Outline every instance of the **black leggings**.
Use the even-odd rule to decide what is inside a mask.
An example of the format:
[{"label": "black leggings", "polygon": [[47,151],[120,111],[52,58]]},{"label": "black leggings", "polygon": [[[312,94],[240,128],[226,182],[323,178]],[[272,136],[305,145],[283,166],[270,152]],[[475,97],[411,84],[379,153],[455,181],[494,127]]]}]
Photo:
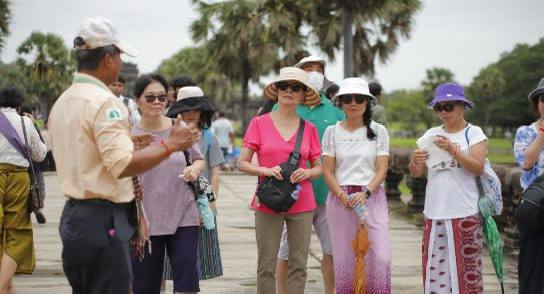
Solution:
[{"label": "black leggings", "polygon": [[520,225],[518,225],[520,249],[518,259],[518,269],[519,291],[520,294],[540,294],[544,293],[544,232],[533,232]]}]

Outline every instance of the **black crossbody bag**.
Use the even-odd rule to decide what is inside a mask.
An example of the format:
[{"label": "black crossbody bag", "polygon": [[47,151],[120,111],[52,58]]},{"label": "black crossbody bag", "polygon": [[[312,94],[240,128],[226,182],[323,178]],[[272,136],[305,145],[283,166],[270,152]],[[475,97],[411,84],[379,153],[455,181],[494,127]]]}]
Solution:
[{"label": "black crossbody bag", "polygon": [[534,180],[521,195],[521,198],[517,206],[514,217],[519,224],[533,231],[544,231],[544,175],[541,175]]},{"label": "black crossbody bag", "polygon": [[296,184],[291,183],[290,178],[293,172],[299,168],[301,157],[300,151],[304,130],[305,124],[304,120],[300,119],[296,142],[294,150],[290,154],[288,160],[280,165],[283,181],[279,181],[274,177],[266,177],[260,181],[257,189],[256,194],[260,202],[264,204],[269,208],[277,213],[288,211],[294,204],[297,201],[291,197],[291,193],[296,189]]}]

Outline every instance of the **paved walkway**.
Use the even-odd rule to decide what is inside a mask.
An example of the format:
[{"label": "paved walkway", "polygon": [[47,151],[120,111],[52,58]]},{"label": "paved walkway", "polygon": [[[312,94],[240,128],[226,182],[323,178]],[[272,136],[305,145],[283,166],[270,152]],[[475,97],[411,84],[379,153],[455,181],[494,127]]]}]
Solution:
[{"label": "paved walkway", "polygon": [[[218,202],[221,249],[225,275],[220,278],[201,282],[201,293],[255,293],[256,253],[253,213],[247,207],[255,185],[255,178],[241,175],[223,175],[221,182],[221,192]],[[61,254],[61,244],[58,232],[59,221],[64,199],[60,192],[55,173],[49,173],[45,176],[47,185],[46,214],[49,223],[42,225],[34,224],[34,231],[37,265],[33,275],[22,275],[15,278],[16,294],[30,293],[51,294],[72,293],[62,271]],[[421,278],[421,228],[409,223],[409,219],[392,211],[390,218],[390,231],[392,258],[392,281],[393,293],[422,293]],[[307,293],[324,293],[319,269],[320,247],[316,238],[312,235],[311,251],[308,266]],[[489,258],[484,257],[484,271],[485,293],[500,293]],[[507,257],[505,261],[506,285],[506,293],[517,293],[515,260]],[[393,202],[389,204],[395,212],[401,204]],[[170,282],[168,288],[172,287]]]}]

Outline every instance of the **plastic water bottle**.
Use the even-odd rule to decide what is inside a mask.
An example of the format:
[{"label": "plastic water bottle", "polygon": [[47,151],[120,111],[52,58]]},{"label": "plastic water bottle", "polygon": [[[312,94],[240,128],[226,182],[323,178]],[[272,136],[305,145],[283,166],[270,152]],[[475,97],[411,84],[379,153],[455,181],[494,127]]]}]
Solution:
[{"label": "plastic water bottle", "polygon": [[291,193],[291,197],[295,200],[297,200],[299,196],[299,194],[302,189],[300,184],[297,184],[295,190]]},{"label": "plastic water bottle", "polygon": [[[360,221],[364,221],[365,216],[365,212],[366,208],[364,205],[358,204],[353,208],[355,212],[356,211],[359,217]],[[353,193],[348,195],[348,199],[351,200],[355,195],[355,193]]]}]

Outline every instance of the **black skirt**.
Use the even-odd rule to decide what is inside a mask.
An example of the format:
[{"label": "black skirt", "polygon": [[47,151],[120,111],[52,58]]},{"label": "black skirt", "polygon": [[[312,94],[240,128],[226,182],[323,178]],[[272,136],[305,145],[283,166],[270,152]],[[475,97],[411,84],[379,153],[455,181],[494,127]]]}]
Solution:
[{"label": "black skirt", "polygon": [[520,294],[544,294],[544,232],[534,232],[518,224],[520,250],[518,258],[518,269],[519,291]]}]

